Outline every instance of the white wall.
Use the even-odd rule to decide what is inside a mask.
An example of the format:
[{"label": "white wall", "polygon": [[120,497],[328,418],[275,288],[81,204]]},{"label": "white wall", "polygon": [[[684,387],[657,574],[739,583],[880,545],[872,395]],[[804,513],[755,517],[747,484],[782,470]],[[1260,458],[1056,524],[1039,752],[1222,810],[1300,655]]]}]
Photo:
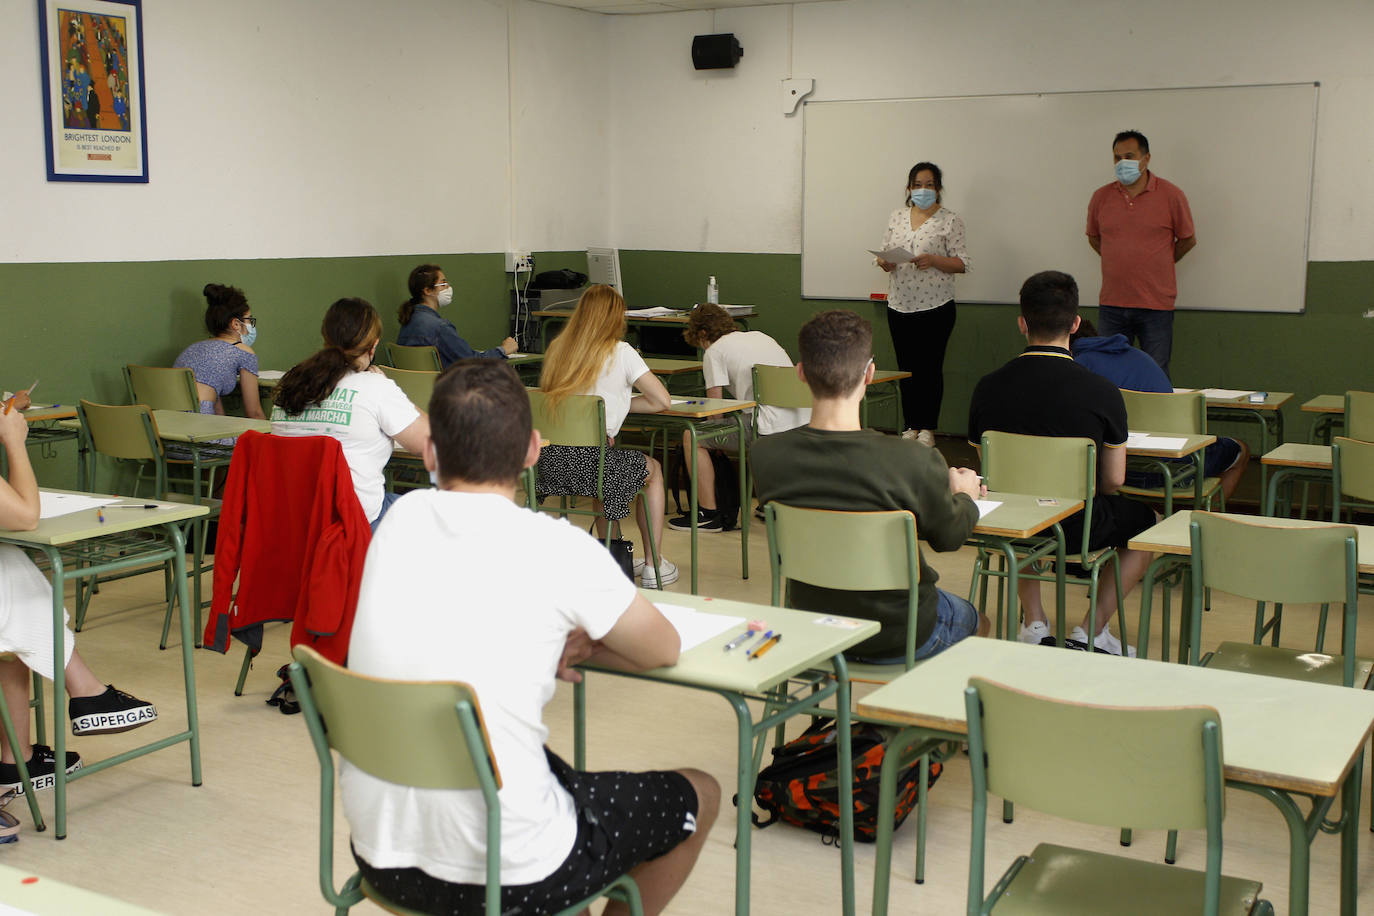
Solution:
[{"label": "white wall", "polygon": [[[1042,0],[1033,4],[1009,0],[850,0],[794,6],[791,72],[787,71],[788,6],[716,12],[714,30],[736,32],[746,55],[735,72],[721,78],[693,72],[685,61],[692,35],[709,30],[711,14],[684,13],[615,19],[612,28],[619,49],[613,76],[623,120],[616,129],[614,241],[622,247],[797,253],[800,249],[802,115],[782,115],[780,81],[790,75],[816,79],[815,100],[921,97],[1042,91],[1227,85],[1319,80],[1321,88],[1310,260],[1374,259],[1374,94],[1374,59],[1367,46],[1374,29],[1374,4],[1364,0],[1311,0],[1299,12],[1286,0],[1159,0],[1146,6],[1132,0]],[[1247,147],[1287,125],[1274,123],[1215,152],[1218,157],[1245,157]],[[1018,161],[1015,137],[1006,138],[1006,167],[1035,181],[1035,162]],[[1101,179],[1110,181],[1110,137],[1103,138]],[[855,138],[855,168],[863,168],[865,138]],[[646,187],[672,191],[648,207]],[[1157,157],[1153,167],[1167,178],[1168,161]],[[1301,219],[1302,214],[1275,214],[1275,219]],[[959,163],[940,163],[950,173]],[[892,176],[898,190],[905,175]]]}]

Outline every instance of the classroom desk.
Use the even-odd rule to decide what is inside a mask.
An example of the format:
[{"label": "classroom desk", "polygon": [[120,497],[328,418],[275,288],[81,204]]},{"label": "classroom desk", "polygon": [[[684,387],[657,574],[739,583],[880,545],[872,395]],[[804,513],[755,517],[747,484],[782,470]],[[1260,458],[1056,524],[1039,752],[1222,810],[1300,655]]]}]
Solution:
[{"label": "classroom desk", "polygon": [[99,914],[103,916],[153,916],[154,911],[121,900],[5,865],[0,865],[0,913],[27,914],[34,916],[70,916],[74,914]]},{"label": "classroom desk", "polygon": [[[43,447],[62,441],[79,439],[79,431],[57,421],[69,420],[77,416],[76,407],[69,405],[46,405],[36,404],[22,412],[28,425],[26,445],[39,445]],[[0,449],[0,475],[8,476],[8,456]],[[80,473],[81,454],[78,448],[78,473]]]},{"label": "classroom desk", "polygon": [[[1262,515],[1273,517],[1276,513],[1278,491],[1282,484],[1290,478],[1308,483],[1312,482],[1332,484],[1332,450],[1330,445],[1285,443],[1261,456],[1261,464],[1270,470],[1267,488],[1264,492]],[[1304,513],[1306,508],[1306,489],[1304,488]],[[1286,503],[1291,504],[1291,498]]]},{"label": "classroom desk", "polygon": [[[1079,652],[1062,652],[1012,642],[970,637],[863,698],[857,705],[859,715],[900,724],[904,730],[889,744],[882,773],[879,831],[890,835],[894,802],[895,764],[903,746],[923,740],[961,740],[967,737],[963,692],[970,677],[981,676],[1021,689],[1067,701],[1126,706],[1210,705],[1220,713],[1223,737],[1224,775],[1227,785],[1253,792],[1271,801],[1283,815],[1290,830],[1290,915],[1307,915],[1310,845],[1338,793],[1342,796],[1341,913],[1355,913],[1361,751],[1374,726],[1374,692],[1198,667],[1188,667]],[[886,913],[890,855],[875,862],[874,915]],[[1304,818],[1294,797],[1310,797],[1313,810]],[[878,848],[891,847],[879,837]]]},{"label": "classroom desk", "polygon": [[[1021,569],[1036,560],[1052,554],[1055,562],[1057,625],[1056,633],[1061,640],[1066,633],[1066,542],[1060,523],[1083,508],[1084,500],[989,491],[983,499],[1002,503],[979,519],[968,542],[979,548],[979,557],[975,564],[975,575],[970,585],[969,601],[985,608],[987,580],[983,577],[981,595],[975,603],[977,572],[982,568],[985,552],[1000,551],[1006,570],[1005,574],[1007,595],[1003,601],[1001,578],[999,584],[997,632],[1012,640],[1018,620],[1017,587]],[[1052,528],[1052,535],[1027,543]],[[1017,545],[1028,552],[1020,559],[1016,554]],[[1054,504],[1041,504],[1048,499]]]},{"label": "classroom desk", "polygon": [[185,446],[192,455],[193,467],[193,494],[198,501],[201,497],[201,483],[202,461],[205,454],[233,447],[218,444],[217,440],[236,437],[248,431],[271,433],[271,422],[240,417],[167,410],[152,410],[159,437],[164,441]]},{"label": "classroom desk", "polygon": [[[1231,398],[1207,398],[1207,416],[1212,419],[1253,422],[1258,426],[1260,438],[1257,453],[1263,455],[1271,449],[1269,437],[1272,425],[1274,436],[1273,447],[1284,443],[1284,419],[1282,408],[1295,396],[1288,392],[1266,392],[1266,398],[1260,402],[1250,402],[1247,395]],[[1261,493],[1265,492],[1267,469],[1261,466]]]},{"label": "classroom desk", "polygon": [[[860,404],[861,418],[861,425],[867,428],[869,424],[869,414],[871,403],[895,402],[898,408],[896,428],[900,432],[903,426],[903,419],[901,415],[901,402],[900,387],[897,382],[911,377],[912,373],[900,370],[890,370],[876,369],[872,380],[868,383],[864,397]],[[888,386],[882,389],[876,388],[880,385]]]},{"label": "classroom desk", "polygon": [[[1186,509],[1166,518],[1129,541],[1128,548],[1159,554],[1148,567],[1141,586],[1142,598],[1138,650],[1140,658],[1147,656],[1150,621],[1150,602],[1153,585],[1161,571],[1187,563],[1191,553],[1190,525],[1193,511]],[[1354,526],[1358,535],[1358,569],[1361,574],[1374,573],[1374,526]],[[1188,622],[1192,611],[1187,607],[1185,595],[1183,622],[1181,626],[1178,661],[1196,665],[1198,661],[1198,646],[1192,644]],[[1279,527],[1312,527],[1332,524],[1324,521],[1284,518],[1258,518],[1224,513],[1228,517]],[[1163,636],[1164,646],[1162,657],[1168,657],[1168,619],[1166,615],[1164,622]]]},{"label": "classroom desk", "polygon": [[[627,315],[626,322],[629,327],[652,327],[677,326],[685,328],[691,309],[678,310],[675,314],[648,317],[644,316]],[[548,331],[551,325],[565,323],[572,317],[573,309],[557,310],[534,310],[529,315],[539,320],[539,335],[542,349],[547,351]],[[757,312],[751,311],[745,313],[731,313],[731,317],[745,330],[749,329],[748,320],[757,317]]]},{"label": "classroom desk", "polygon": [[[156,510],[105,510],[105,522],[99,522],[95,511],[88,510],[41,520],[33,531],[0,530],[0,542],[43,553],[47,561],[52,582],[54,650],[53,704],[53,745],[56,761],[64,761],[67,741],[64,653],[64,589],[67,582],[171,560],[179,610],[182,664],[185,688],[187,729],[97,762],[83,762],[82,768],[68,775],[60,764],[56,767],[54,788],[55,830],[58,840],[66,837],[67,783],[146,754],[183,742],[189,742],[192,785],[199,786],[202,780],[192,647],[195,640],[185,564],[185,540],[180,525],[208,514],[206,506],[139,499],[139,503],[156,503]],[[161,528],[163,537],[154,541],[138,536],[153,528]],[[74,495],[124,500],[114,495],[78,493]],[[64,493],[73,492],[43,488],[45,492]],[[67,565],[63,556],[76,561]]]},{"label": "classroom desk", "polygon": [[[752,507],[749,501],[747,462],[748,425],[745,411],[755,406],[755,401],[704,398],[690,399],[674,398],[669,409],[654,414],[631,413],[626,419],[630,425],[687,430],[690,437],[689,447],[685,453],[689,462],[693,462],[697,445],[728,437],[737,430],[739,439],[739,480],[741,509],[739,527],[741,538],[741,577],[748,579],[748,536]],[[696,595],[698,588],[698,482],[696,473],[690,473],[689,480],[691,531],[691,592]],[[702,426],[702,420],[734,419],[735,429],[723,424]]]},{"label": "classroom desk", "polygon": [[[1163,494],[1165,515],[1173,514],[1173,498],[1174,492],[1172,468],[1168,461],[1191,457],[1194,464],[1194,505],[1202,505],[1204,486],[1204,449],[1216,441],[1216,436],[1208,434],[1193,434],[1181,435],[1169,432],[1129,430],[1130,437],[1143,435],[1183,439],[1183,444],[1177,448],[1163,448],[1145,445],[1132,445],[1128,439],[1127,456],[1150,459],[1164,478]],[[1122,488],[1128,492],[1132,488]]]},{"label": "classroom desk", "polygon": [[1301,411],[1314,414],[1308,442],[1329,445],[1334,431],[1344,426],[1345,395],[1318,395],[1301,405]]},{"label": "classroom desk", "polygon": [[[785,637],[759,659],[748,661],[740,648],[726,654],[722,648],[743,631],[734,626],[684,653],[676,666],[635,673],[595,668],[608,674],[651,680],[717,693],[730,704],[737,718],[737,751],[736,916],[744,916],[750,909],[751,821],[754,782],[764,741],[771,729],[833,697],[836,703],[840,785],[852,783],[850,747],[850,685],[843,651],[879,632],[880,626],[873,621],[842,618],[790,609],[644,589],[640,592],[651,601],[686,606],[702,611],[750,619],[761,618]],[[852,806],[840,806],[840,828],[843,914],[852,916],[854,910]],[[585,769],[586,678],[575,686],[575,768]],[[761,719],[755,722],[747,700],[760,700],[765,706]]]}]

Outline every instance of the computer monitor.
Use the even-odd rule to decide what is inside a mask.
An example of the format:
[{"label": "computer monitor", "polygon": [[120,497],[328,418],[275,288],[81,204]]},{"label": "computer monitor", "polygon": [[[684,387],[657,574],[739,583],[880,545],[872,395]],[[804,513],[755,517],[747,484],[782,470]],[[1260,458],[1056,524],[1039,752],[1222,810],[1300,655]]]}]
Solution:
[{"label": "computer monitor", "polygon": [[618,250],[613,248],[592,248],[587,248],[588,280],[590,284],[604,284],[614,287],[623,297],[624,293],[622,285]]}]

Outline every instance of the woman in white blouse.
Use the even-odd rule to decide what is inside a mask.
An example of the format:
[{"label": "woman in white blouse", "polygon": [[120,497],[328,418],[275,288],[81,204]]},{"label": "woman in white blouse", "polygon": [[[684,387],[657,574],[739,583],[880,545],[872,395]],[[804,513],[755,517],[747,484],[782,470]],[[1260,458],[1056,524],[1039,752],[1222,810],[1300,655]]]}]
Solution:
[{"label": "woman in white blouse", "polygon": [[910,170],[906,190],[907,204],[891,214],[881,249],[903,248],[916,256],[910,261],[896,264],[879,258],[876,263],[889,274],[888,321],[899,367],[913,376],[900,382],[905,428],[902,438],[913,438],[933,446],[943,394],[943,365],[946,348],[955,323],[954,274],[968,272],[970,265],[962,219],[941,205],[942,175],[940,168],[931,162],[919,162]]}]

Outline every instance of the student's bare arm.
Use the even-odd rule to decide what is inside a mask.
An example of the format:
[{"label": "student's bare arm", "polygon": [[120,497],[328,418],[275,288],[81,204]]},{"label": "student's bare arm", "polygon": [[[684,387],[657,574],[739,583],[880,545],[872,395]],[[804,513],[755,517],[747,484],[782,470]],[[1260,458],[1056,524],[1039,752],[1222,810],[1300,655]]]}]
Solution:
[{"label": "student's bare arm", "polygon": [[419,417],[395,436],[395,440],[407,451],[417,455],[422,453],[430,432],[428,419],[426,414],[421,412]]},{"label": "student's bare arm", "polygon": [[1098,453],[1099,469],[1099,492],[1108,495],[1116,492],[1124,482],[1126,467],[1126,448],[1122,447],[1105,447]]},{"label": "student's bare arm", "polygon": [[1196,237],[1194,236],[1184,239],[1176,239],[1174,246],[1174,261],[1177,262],[1196,246],[1197,242]]},{"label": "student's bare arm", "polygon": [[706,389],[706,397],[712,399],[721,399],[725,397],[724,386],[714,386]]},{"label": "student's bare arm", "polygon": [[240,386],[245,415],[249,418],[263,420],[267,419],[264,411],[261,405],[258,381],[258,376],[246,370],[240,369]]},{"label": "student's bare arm", "polygon": [[0,415],[0,443],[5,448],[9,463],[9,480],[0,478],[0,528],[15,530],[30,530],[37,526],[39,515],[39,495],[35,476],[26,450],[27,422],[19,409],[12,409],[8,414]]},{"label": "student's bare arm", "polygon": [[656,413],[667,409],[671,404],[671,400],[665,385],[651,372],[647,372],[634,381],[634,387],[638,392],[631,400],[629,411],[633,413]]},{"label": "student's bare arm", "polygon": [[1100,236],[1088,236],[1088,242],[1094,251],[1100,255],[1101,251],[1101,241]]},{"label": "student's bare arm", "polygon": [[680,653],[680,640],[675,628],[643,595],[636,593],[632,602],[609,633],[600,642],[600,648],[590,656],[590,660],[598,664],[630,670],[643,670],[676,664]]}]

